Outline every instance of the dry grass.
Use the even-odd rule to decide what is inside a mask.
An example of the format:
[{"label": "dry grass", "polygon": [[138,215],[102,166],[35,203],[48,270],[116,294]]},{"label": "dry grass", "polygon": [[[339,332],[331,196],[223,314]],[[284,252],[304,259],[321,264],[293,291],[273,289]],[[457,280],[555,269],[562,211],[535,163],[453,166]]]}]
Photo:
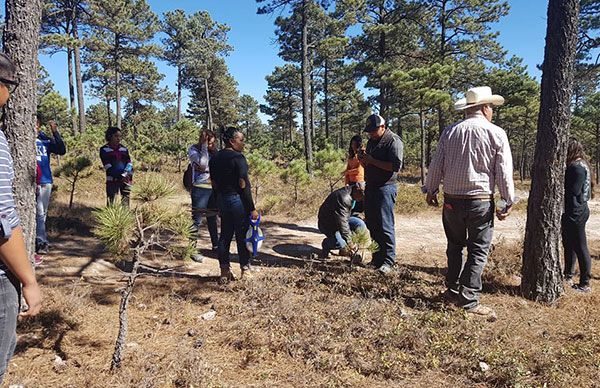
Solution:
[{"label": "dry grass", "polygon": [[[50,276],[44,278],[45,310],[39,318],[21,323],[19,346],[9,368],[7,383],[36,387],[124,387],[351,386],[371,387],[430,386],[524,387],[595,386],[600,379],[600,293],[582,295],[569,292],[552,308],[525,301],[518,294],[518,276],[520,269],[520,246],[501,241],[495,245],[484,275],[484,302],[496,308],[500,319],[493,323],[477,320],[443,303],[437,296],[443,289],[444,272],[425,254],[411,256],[410,263],[402,263],[391,277],[382,278],[370,271],[339,266],[327,272],[310,267],[302,269],[264,268],[253,281],[238,281],[224,287],[202,278],[185,279],[142,277],[136,287],[130,308],[128,345],[122,368],[114,373],[108,372],[116,334],[119,292],[124,283],[96,283]],[[84,233],[91,208],[104,203],[102,177],[98,174],[83,183],[77,197],[82,204],[72,211],[55,207],[51,217],[53,233]],[[265,186],[259,203],[276,194],[283,198],[271,210],[295,219],[313,215],[329,190],[317,184],[304,187],[300,203],[291,206],[289,192],[279,182]],[[401,185],[397,205],[401,211],[422,211],[425,205],[417,186]],[[217,312],[216,320],[204,321],[199,317],[213,307]],[[181,191],[178,206],[187,206],[187,194]],[[592,254],[597,258],[599,246],[591,241]],[[55,363],[56,355],[67,361],[63,366]],[[489,364],[489,371],[481,371],[480,361]],[[178,182],[179,174],[172,173],[173,181]]]},{"label": "dry grass", "polygon": [[[392,276],[384,279],[367,270],[340,268],[326,273],[309,267],[304,269],[265,269],[252,281],[239,281],[223,287],[201,279],[143,278],[136,289],[130,310],[129,343],[122,369],[111,375],[108,369],[117,329],[119,286],[72,281],[45,285],[46,308],[41,316],[20,326],[19,346],[8,375],[8,383],[45,387],[63,386],[118,387],[267,386],[537,386],[593,386],[600,375],[600,331],[597,318],[600,311],[600,296],[567,294],[555,307],[545,307],[525,301],[515,294],[510,278],[518,273],[518,247],[497,243],[486,272],[484,300],[498,309],[499,321],[492,323],[476,320],[442,303],[436,295],[443,289],[443,270],[419,264],[405,264]],[[215,321],[203,321],[198,317],[212,307],[218,312]],[[56,354],[67,362],[59,367],[54,362]],[[491,368],[484,372],[479,367],[480,360]],[[427,258],[416,258],[422,264]]]}]

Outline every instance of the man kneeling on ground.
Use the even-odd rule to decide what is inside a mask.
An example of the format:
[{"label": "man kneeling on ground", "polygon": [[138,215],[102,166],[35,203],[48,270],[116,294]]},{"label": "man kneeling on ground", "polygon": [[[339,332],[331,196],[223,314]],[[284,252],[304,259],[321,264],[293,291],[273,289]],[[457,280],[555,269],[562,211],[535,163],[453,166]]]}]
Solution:
[{"label": "man kneeling on ground", "polygon": [[339,254],[343,256],[351,256],[351,244],[350,239],[351,233],[361,228],[367,229],[364,221],[357,217],[351,215],[354,207],[363,200],[364,192],[364,182],[358,182],[350,186],[346,186],[331,193],[325,200],[319,209],[318,218],[318,230],[326,236],[322,243],[322,249],[321,258],[327,258],[331,250],[339,249]]}]

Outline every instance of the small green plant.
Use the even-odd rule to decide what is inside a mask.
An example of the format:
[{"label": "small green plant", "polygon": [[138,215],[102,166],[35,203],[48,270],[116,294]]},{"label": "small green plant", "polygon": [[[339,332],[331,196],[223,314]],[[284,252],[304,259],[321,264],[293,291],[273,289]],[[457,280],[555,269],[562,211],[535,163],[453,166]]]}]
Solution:
[{"label": "small green plant", "polygon": [[265,182],[269,181],[269,178],[275,174],[277,170],[276,164],[271,160],[267,159],[264,155],[257,151],[252,151],[247,157],[250,173],[253,188],[254,186],[254,200],[258,203],[259,190]]},{"label": "small green plant", "polygon": [[[367,251],[372,254],[378,252],[380,248],[376,241],[371,239],[369,232],[367,228],[360,228],[355,231],[351,233],[349,244],[351,251],[351,263],[355,263],[353,262],[356,261],[360,262],[364,256]],[[357,260],[359,256],[360,260]]]},{"label": "small green plant", "polygon": [[76,185],[79,180],[87,178],[92,174],[92,170],[90,168],[92,164],[91,160],[85,156],[80,156],[73,159],[70,159],[63,163],[60,168],[55,172],[56,176],[63,176],[71,185],[70,191],[69,208],[72,208]]},{"label": "small green plant", "polygon": [[128,275],[127,284],[123,291],[119,312],[119,331],[112,359],[111,369],[117,368],[121,365],[122,355],[127,333],[127,308],[132,294],[136,279],[139,275],[138,270],[146,252],[158,246],[165,254],[183,254],[187,257],[192,254],[194,249],[191,237],[192,220],[187,213],[179,211],[174,212],[162,202],[175,192],[175,188],[163,177],[151,174],[141,179],[137,184],[134,196],[138,201],[134,209],[130,209],[119,205],[102,208],[93,212],[96,223],[94,233],[106,246],[116,260],[124,257],[130,259],[131,271]]},{"label": "small green plant", "polygon": [[294,189],[294,206],[298,199],[298,190],[302,184],[306,184],[310,181],[310,177],[306,170],[306,166],[304,161],[297,159],[290,162],[287,169],[282,173],[282,178],[286,184],[291,184]]}]

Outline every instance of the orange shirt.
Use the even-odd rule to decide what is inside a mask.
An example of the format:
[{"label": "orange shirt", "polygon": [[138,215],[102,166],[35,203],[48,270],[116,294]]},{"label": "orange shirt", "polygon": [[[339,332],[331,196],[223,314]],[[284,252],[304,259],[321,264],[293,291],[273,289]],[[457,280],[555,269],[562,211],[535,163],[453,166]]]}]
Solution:
[{"label": "orange shirt", "polygon": [[357,156],[348,159],[347,166],[345,173],[345,182],[347,185],[353,183],[360,182],[364,182],[364,168],[361,164]]}]

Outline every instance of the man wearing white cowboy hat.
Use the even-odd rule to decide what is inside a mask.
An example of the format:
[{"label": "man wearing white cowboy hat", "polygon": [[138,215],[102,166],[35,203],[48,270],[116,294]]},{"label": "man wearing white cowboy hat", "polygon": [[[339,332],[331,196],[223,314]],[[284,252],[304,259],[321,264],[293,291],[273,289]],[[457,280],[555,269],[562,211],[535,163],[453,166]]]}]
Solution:
[{"label": "man wearing white cowboy hat", "polygon": [[[469,88],[465,97],[454,103],[455,109],[465,111],[464,120],[445,129],[440,138],[435,156],[430,164],[425,186],[427,194],[426,200],[429,205],[438,206],[437,195],[440,183],[443,182],[444,199],[443,214],[443,224],[447,240],[447,251],[448,271],[446,277],[447,289],[443,296],[467,310],[467,312],[495,319],[495,313],[491,308],[481,305],[479,301],[482,285],[481,276],[486,263],[493,232],[494,216],[493,196],[496,184],[506,205],[495,212],[499,220],[503,220],[509,215],[514,199],[513,166],[511,152],[507,136],[503,129],[491,123],[494,107],[504,104],[504,97],[493,94],[488,86]],[[462,250],[467,246],[467,259],[463,266]]]}]

